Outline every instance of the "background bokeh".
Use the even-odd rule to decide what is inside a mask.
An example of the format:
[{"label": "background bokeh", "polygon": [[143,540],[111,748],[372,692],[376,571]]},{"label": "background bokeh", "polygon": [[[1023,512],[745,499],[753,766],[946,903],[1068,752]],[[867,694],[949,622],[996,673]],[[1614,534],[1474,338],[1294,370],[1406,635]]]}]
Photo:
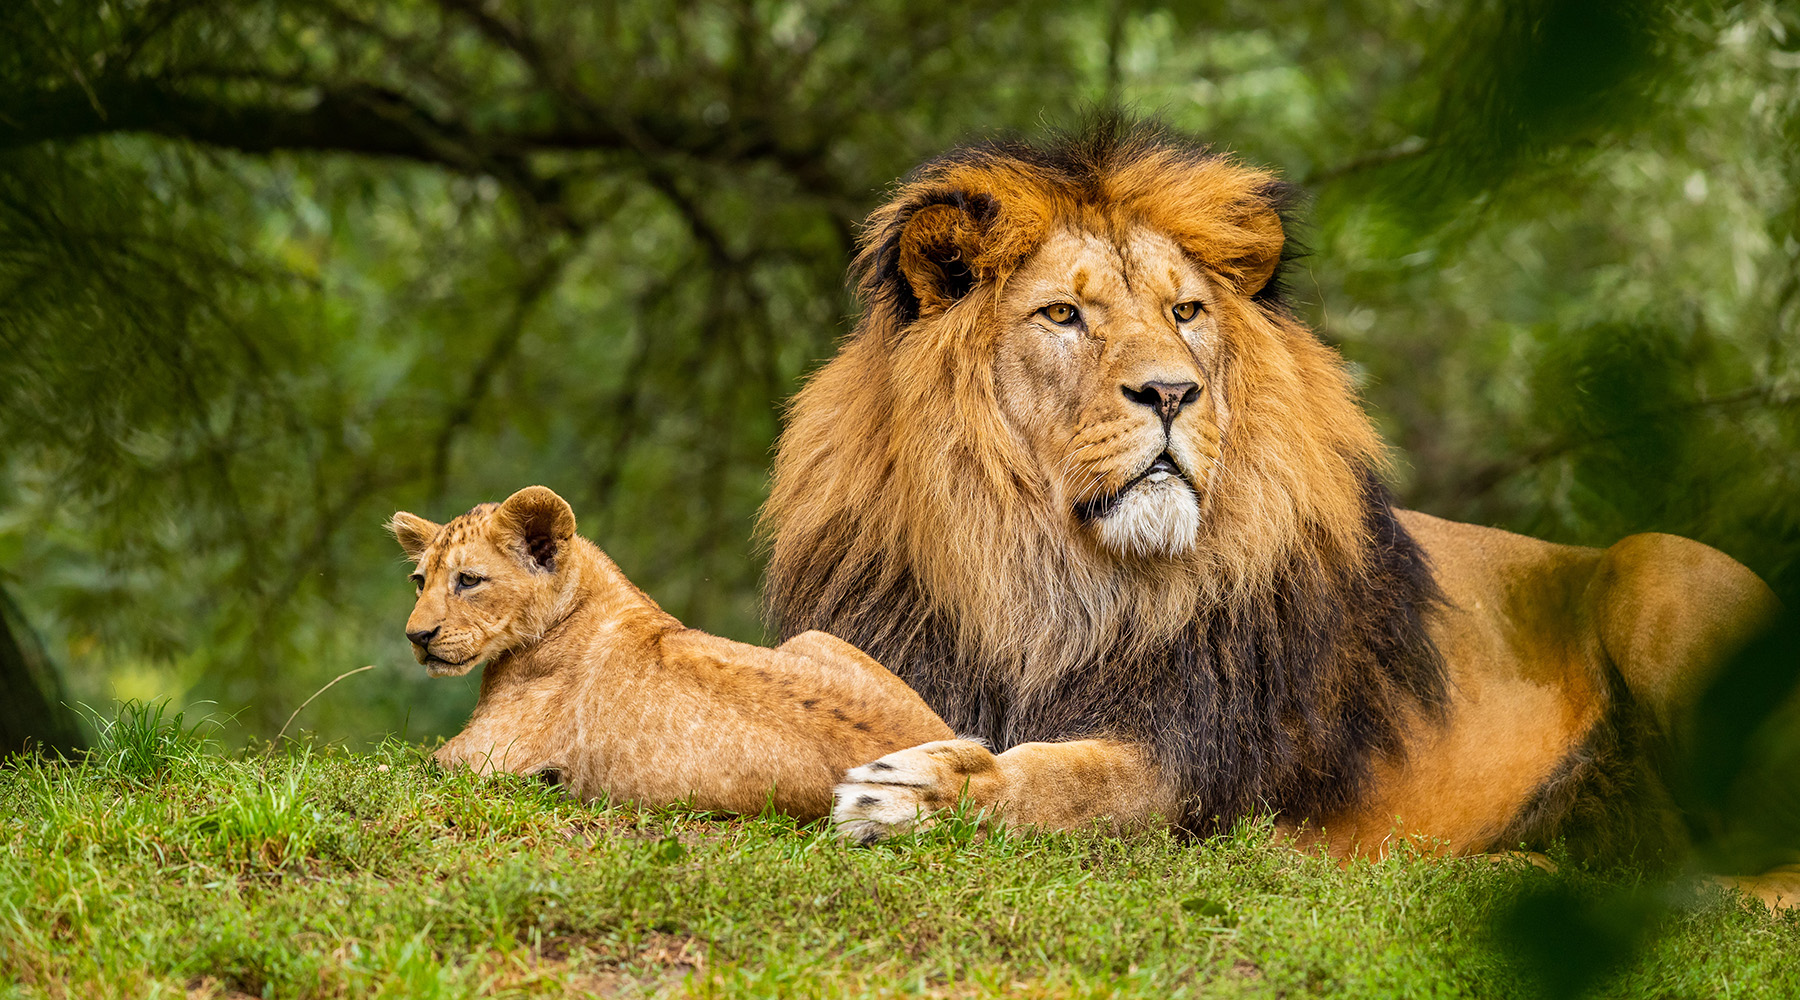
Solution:
[{"label": "background bokeh", "polygon": [[1792,596],[1800,577],[1800,11],[1781,3],[1215,1],[1167,7],[1122,0],[1035,5],[827,0],[644,3],[630,0],[37,0],[0,6],[0,667],[64,704],[162,698],[236,717],[235,739],[271,735],[307,695],[344,670],[374,663],[309,706],[295,727],[358,745],[391,732],[421,739],[453,731],[474,701],[476,678],[427,682],[400,634],[413,592],[382,520],[400,507],[440,520],[532,482],[554,487],[631,577],[691,626],[758,641],[761,553],[751,533],[782,404],[854,319],[842,277],[859,221],[900,174],[958,140],[1072,123],[1091,107],[1121,104],[1196,132],[1305,186],[1296,308],[1353,362],[1371,409],[1397,450],[1392,484],[1408,506],[1572,543],[1602,544],[1631,531],[1674,531],[1720,546]]}]

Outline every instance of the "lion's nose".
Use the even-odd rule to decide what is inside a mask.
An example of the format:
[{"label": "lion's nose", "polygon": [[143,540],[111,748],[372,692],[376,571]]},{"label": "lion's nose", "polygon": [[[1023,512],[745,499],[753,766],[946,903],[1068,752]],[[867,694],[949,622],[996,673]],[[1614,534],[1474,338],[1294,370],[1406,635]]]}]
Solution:
[{"label": "lion's nose", "polygon": [[425,649],[438,633],[441,626],[425,630],[410,631],[406,632],[408,639],[415,645]]},{"label": "lion's nose", "polygon": [[1156,381],[1148,381],[1139,386],[1121,385],[1122,391],[1126,397],[1151,409],[1158,414],[1166,430],[1182,409],[1199,397],[1201,388],[1194,382],[1184,382],[1172,383]]}]

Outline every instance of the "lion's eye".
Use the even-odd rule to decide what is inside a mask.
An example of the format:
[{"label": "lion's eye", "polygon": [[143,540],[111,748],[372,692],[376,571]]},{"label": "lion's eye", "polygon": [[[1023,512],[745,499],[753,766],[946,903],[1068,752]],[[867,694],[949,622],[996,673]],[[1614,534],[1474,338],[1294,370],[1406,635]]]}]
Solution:
[{"label": "lion's eye", "polygon": [[1195,318],[1204,309],[1199,301],[1187,301],[1175,305],[1172,309],[1173,316],[1180,322],[1188,322]]},{"label": "lion's eye", "polygon": [[469,572],[460,572],[457,576],[456,581],[460,589],[468,589],[478,585],[482,582],[484,578]]},{"label": "lion's eye", "polygon": [[1040,309],[1041,314],[1054,323],[1065,326],[1072,325],[1079,321],[1080,313],[1074,306],[1066,303],[1057,303]]},{"label": "lion's eye", "polygon": [[424,576],[419,573],[414,573],[409,577],[410,581],[414,584],[416,592],[422,593],[425,580]]}]

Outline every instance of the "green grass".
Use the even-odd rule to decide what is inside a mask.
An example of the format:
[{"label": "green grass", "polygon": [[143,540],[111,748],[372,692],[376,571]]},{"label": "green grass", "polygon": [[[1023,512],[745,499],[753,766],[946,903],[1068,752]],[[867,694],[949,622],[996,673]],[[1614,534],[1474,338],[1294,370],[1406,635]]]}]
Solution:
[{"label": "green grass", "polygon": [[[908,841],[870,849],[846,847],[816,825],[574,803],[535,783],[437,771],[421,748],[394,741],[368,754],[300,743],[275,751],[227,753],[156,709],[128,705],[83,763],[17,760],[0,769],[0,997],[311,996],[878,996],[1173,997],[1177,996],[1538,997],[1488,927],[1517,897],[1553,891],[1606,901],[1631,878],[1568,871],[1552,877],[1522,864],[1399,858],[1343,868],[1273,843],[1265,826],[1193,845],[1162,835],[986,835],[957,818]],[[1599,982],[1600,996],[1800,996],[1800,916],[1775,918],[1716,893],[1666,911],[1648,945]]]}]

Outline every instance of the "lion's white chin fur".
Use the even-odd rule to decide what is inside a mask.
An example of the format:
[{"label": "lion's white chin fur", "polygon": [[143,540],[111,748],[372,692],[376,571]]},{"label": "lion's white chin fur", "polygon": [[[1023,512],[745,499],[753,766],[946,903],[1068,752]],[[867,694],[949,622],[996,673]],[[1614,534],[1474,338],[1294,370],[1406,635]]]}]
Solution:
[{"label": "lion's white chin fur", "polygon": [[1158,482],[1144,482],[1129,490],[1095,525],[1101,543],[1122,557],[1143,559],[1179,557],[1191,552],[1197,544],[1200,522],[1199,502],[1194,492],[1182,479],[1171,477]]}]

